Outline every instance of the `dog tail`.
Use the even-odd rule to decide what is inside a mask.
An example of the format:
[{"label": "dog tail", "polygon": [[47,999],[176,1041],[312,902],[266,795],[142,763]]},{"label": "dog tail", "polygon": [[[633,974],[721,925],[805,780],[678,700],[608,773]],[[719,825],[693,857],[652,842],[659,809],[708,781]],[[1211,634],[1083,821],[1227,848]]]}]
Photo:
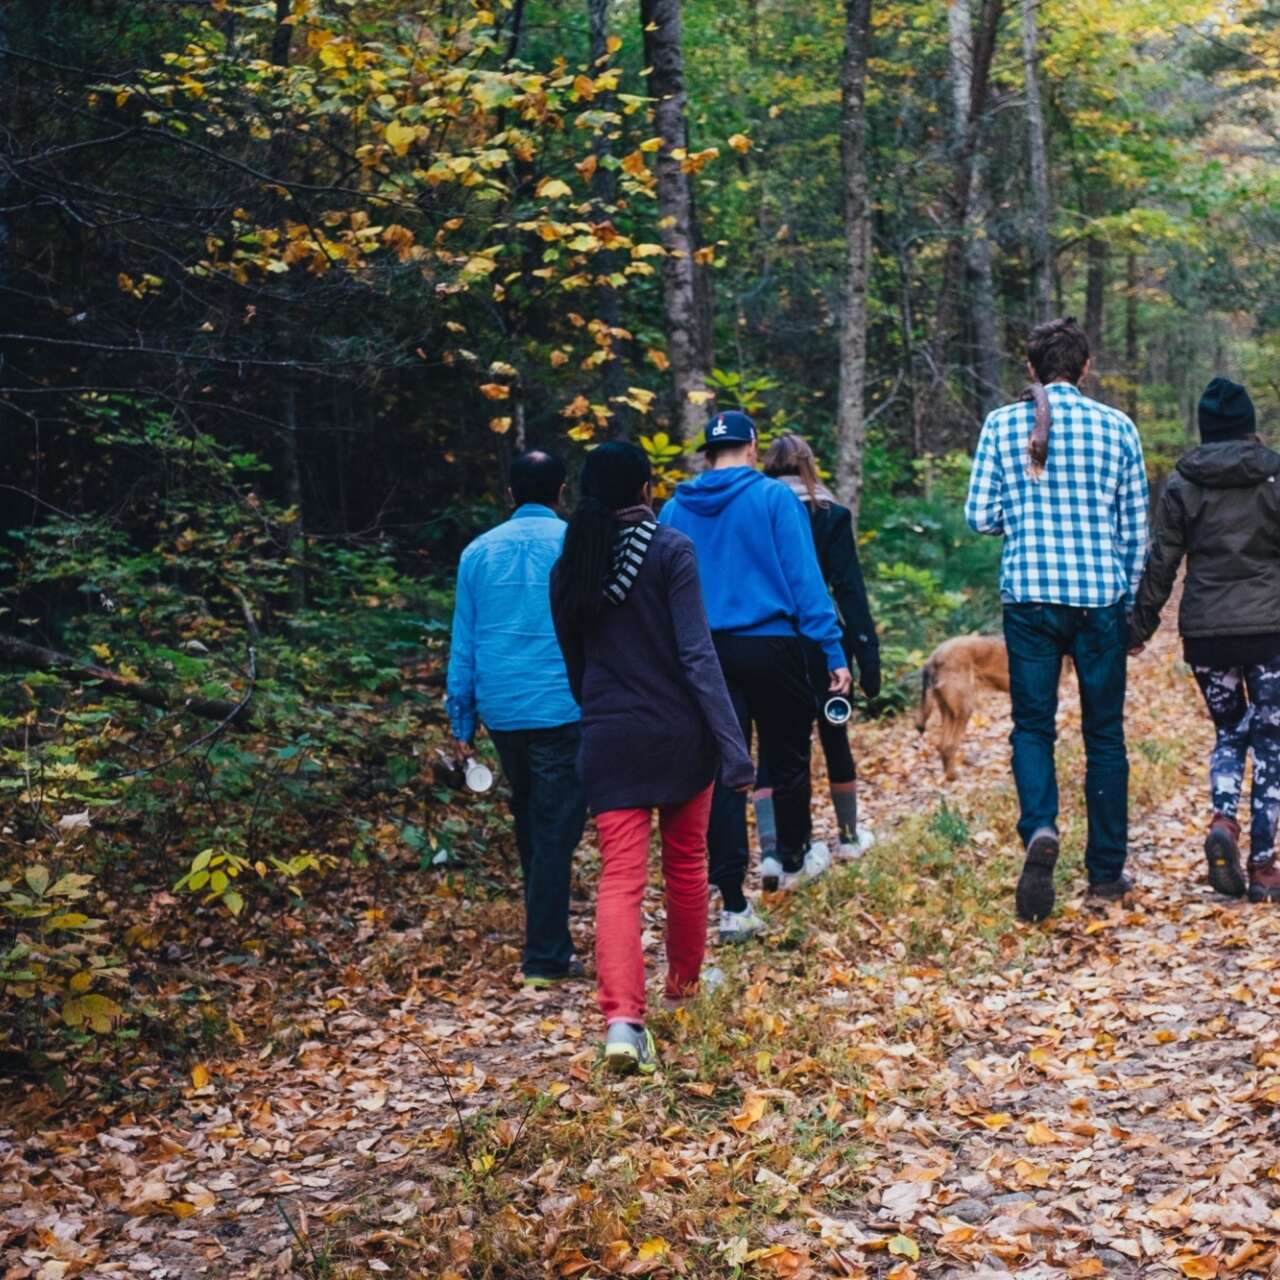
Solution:
[{"label": "dog tail", "polygon": [[916,722],[917,732],[924,733],[933,705],[933,696],[934,673],[932,659],[923,668],[921,680],[921,697]]}]

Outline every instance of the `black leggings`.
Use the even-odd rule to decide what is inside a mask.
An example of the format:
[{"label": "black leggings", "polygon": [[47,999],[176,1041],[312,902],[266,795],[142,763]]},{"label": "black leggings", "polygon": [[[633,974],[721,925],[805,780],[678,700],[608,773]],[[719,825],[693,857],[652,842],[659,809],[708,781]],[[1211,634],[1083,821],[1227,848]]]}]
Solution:
[{"label": "black leggings", "polygon": [[[813,692],[819,737],[826,762],[829,783],[837,785],[856,782],[856,767],[849,738],[849,726],[845,724],[837,725],[829,723],[821,713],[829,681],[826,659],[820,646],[806,642],[808,675]],[[771,785],[766,752],[761,751],[758,758],[756,789],[768,789]]]}]

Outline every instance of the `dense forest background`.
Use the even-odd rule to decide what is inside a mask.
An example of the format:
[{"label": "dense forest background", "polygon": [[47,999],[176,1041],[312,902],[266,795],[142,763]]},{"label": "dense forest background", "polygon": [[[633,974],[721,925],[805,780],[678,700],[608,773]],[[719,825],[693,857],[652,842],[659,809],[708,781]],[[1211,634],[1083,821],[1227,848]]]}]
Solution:
[{"label": "dense forest background", "polygon": [[[639,439],[671,485],[710,407],[745,407],[767,431],[798,430],[815,441],[841,494],[854,505],[890,667],[905,674],[941,634],[991,619],[996,546],[966,536],[957,503],[983,414],[1021,389],[1024,332],[1048,313],[1077,313],[1097,350],[1093,390],[1137,419],[1156,483],[1191,434],[1199,389],[1217,371],[1246,381],[1268,426],[1280,408],[1280,182],[1276,162],[1280,12],[1270,0],[949,0],[712,4],[697,0],[452,0],[410,5],[374,0],[16,0],[0,9],[0,766],[1,952],[16,1044],[117,1030],[134,949],[159,946],[151,886],[173,884],[207,920],[290,904],[324,867],[373,867],[374,878],[456,863],[502,828],[496,806],[455,810],[448,769],[435,755],[452,563],[469,538],[501,517],[506,460],[521,446],[548,446],[572,460],[610,435]],[[135,989],[132,1017],[160,1016]]]}]

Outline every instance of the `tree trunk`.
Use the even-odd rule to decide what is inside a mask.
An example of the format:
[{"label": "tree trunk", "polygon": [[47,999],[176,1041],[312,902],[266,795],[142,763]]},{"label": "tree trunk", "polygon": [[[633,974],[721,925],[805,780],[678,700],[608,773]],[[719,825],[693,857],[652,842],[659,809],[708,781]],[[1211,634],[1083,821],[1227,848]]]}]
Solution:
[{"label": "tree trunk", "polygon": [[1032,286],[1032,325],[1051,319],[1053,302],[1052,260],[1050,242],[1051,209],[1046,142],[1037,66],[1039,45],[1036,12],[1039,0],[1022,0],[1022,42],[1030,166],[1030,180],[1032,203],[1032,221],[1030,239]]},{"label": "tree trunk", "polygon": [[[615,170],[605,162],[613,153],[610,126],[606,125],[595,136],[592,149],[598,163],[592,176],[593,221],[600,222],[609,217],[617,198],[617,179]],[[603,399],[609,410],[609,431],[613,436],[629,435],[629,419],[618,402],[626,393],[626,378],[622,361],[615,348],[616,338],[611,338],[610,356],[600,368]],[[587,0],[592,75],[598,75],[610,56],[607,43],[609,0]],[[621,327],[621,309],[617,290],[611,283],[600,283],[594,288],[596,316],[612,331]],[[597,277],[606,277],[623,266],[622,254],[606,251],[597,255]],[[613,94],[599,94],[597,100],[602,111],[613,110]]]},{"label": "tree trunk", "polygon": [[[973,339],[973,403],[980,420],[1001,400],[1000,385],[999,351],[996,335],[995,295],[990,238],[987,231],[987,201],[981,162],[975,158],[965,212],[966,260],[970,322]],[[949,63],[953,101],[953,146],[958,150],[963,147],[972,93],[974,43],[970,0],[951,0],[948,11]]]},{"label": "tree trunk", "polygon": [[1126,258],[1126,310],[1125,343],[1126,409],[1129,417],[1136,421],[1138,410],[1138,317],[1137,312],[1138,270],[1136,253],[1131,250]]},{"label": "tree trunk", "polygon": [[291,612],[298,612],[306,607],[306,583],[304,506],[302,472],[298,436],[297,391],[294,381],[286,376],[282,391],[284,478],[286,502],[294,514],[288,532],[288,559],[290,563],[289,604]]},{"label": "tree trunk", "polygon": [[291,16],[292,0],[276,0],[275,11],[276,26],[273,35],[271,57],[273,64],[279,67],[286,67],[289,63],[291,45],[294,28],[294,24],[285,20]]},{"label": "tree trunk", "polygon": [[[8,168],[0,168],[0,289],[6,288],[8,281],[9,221],[6,212],[10,180]],[[11,119],[8,100],[8,88],[9,16],[5,5],[0,4],[0,119]]]},{"label": "tree trunk", "polygon": [[641,0],[641,18],[649,95],[654,101],[654,127],[662,142],[657,161],[657,195],[661,226],[661,242],[666,252],[663,263],[665,325],[676,400],[673,435],[689,440],[699,433],[706,416],[706,389],[707,363],[702,345],[695,273],[696,238],[689,177],[676,153],[687,150],[680,0]]},{"label": "tree trunk", "polygon": [[1086,274],[1085,329],[1090,348],[1092,367],[1090,392],[1096,396],[1100,394],[1102,373],[1105,366],[1104,347],[1104,310],[1108,263],[1108,250],[1106,242],[1101,236],[1091,234],[1086,247]]},{"label": "tree trunk", "polygon": [[928,388],[919,401],[916,440],[924,452],[939,452],[946,447],[948,432],[948,406],[947,383],[948,357],[961,309],[959,293],[966,263],[965,244],[965,220],[971,192],[978,134],[987,94],[998,26],[1003,10],[1003,0],[984,0],[973,51],[969,98],[963,131],[957,148],[946,208],[946,244],[940,280],[935,327],[929,355]]},{"label": "tree trunk", "polygon": [[867,339],[867,300],[870,236],[866,150],[865,89],[869,46],[871,0],[845,0],[845,41],[842,77],[841,153],[843,176],[843,214],[845,241],[844,305],[840,340],[835,477],[837,497],[851,509],[855,531],[859,515],[865,432],[865,386]]}]

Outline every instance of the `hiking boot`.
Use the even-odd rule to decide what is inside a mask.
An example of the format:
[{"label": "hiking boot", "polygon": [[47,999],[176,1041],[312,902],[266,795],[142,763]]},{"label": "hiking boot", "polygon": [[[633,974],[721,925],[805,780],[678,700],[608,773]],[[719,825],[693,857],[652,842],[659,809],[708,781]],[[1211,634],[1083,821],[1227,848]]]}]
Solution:
[{"label": "hiking boot", "polygon": [[761,858],[760,869],[762,888],[767,892],[774,892],[778,890],[783,874],[782,863],[775,854],[769,854]]},{"label": "hiking boot", "polygon": [[1280,866],[1273,855],[1266,863],[1250,863],[1248,895],[1250,902],[1258,903],[1267,902],[1280,902]]},{"label": "hiking boot", "polygon": [[871,829],[859,826],[855,833],[842,832],[834,856],[839,860],[852,861],[862,857],[875,843],[875,837]]},{"label": "hiking boot", "polygon": [[1024,864],[1017,883],[1015,898],[1016,913],[1021,920],[1034,923],[1045,919],[1052,911],[1055,900],[1053,876],[1059,852],[1059,837],[1052,828],[1042,828],[1034,833],[1027,847]]},{"label": "hiking boot", "polygon": [[719,929],[719,940],[722,944],[746,942],[760,932],[764,926],[764,922],[756,912],[752,903],[748,901],[745,908],[739,912],[724,910],[720,912]]},{"label": "hiking boot", "polygon": [[1215,813],[1204,846],[1210,884],[1216,892],[1225,896],[1236,898],[1243,896],[1246,888],[1240,864],[1239,851],[1240,826],[1237,821],[1221,813]]},{"label": "hiking boot", "polygon": [[654,1073],[658,1064],[656,1046],[651,1032],[642,1026],[638,1027],[624,1020],[609,1022],[604,1057],[605,1065],[609,1070],[622,1074],[636,1073],[649,1076]]},{"label": "hiking boot", "polygon": [[527,990],[544,990],[561,983],[586,978],[586,971],[583,961],[577,957],[573,957],[564,973],[556,975],[523,975],[522,980],[522,987]]},{"label": "hiking boot", "polygon": [[831,857],[826,844],[821,842],[811,844],[800,867],[793,870],[784,870],[780,886],[783,891],[792,891],[811,881],[815,880],[827,871],[831,864]]},{"label": "hiking boot", "polygon": [[1085,898],[1103,901],[1120,901],[1134,889],[1134,882],[1127,876],[1122,874],[1113,880],[1098,882],[1092,882],[1088,885]]}]

